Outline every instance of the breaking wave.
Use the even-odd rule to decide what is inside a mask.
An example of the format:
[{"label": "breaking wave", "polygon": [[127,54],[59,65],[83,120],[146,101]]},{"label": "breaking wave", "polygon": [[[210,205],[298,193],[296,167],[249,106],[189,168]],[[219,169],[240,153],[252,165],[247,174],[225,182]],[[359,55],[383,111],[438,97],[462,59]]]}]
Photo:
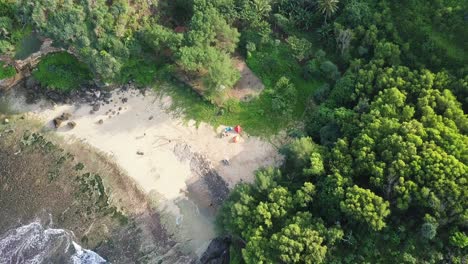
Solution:
[{"label": "breaking wave", "polygon": [[5,264],[30,264],[53,263],[76,264],[96,264],[107,263],[103,258],[93,251],[81,248],[78,244],[73,241],[73,236],[71,232],[61,229],[44,228],[39,222],[32,222],[32,223],[10,230],[0,237],[0,263]]}]

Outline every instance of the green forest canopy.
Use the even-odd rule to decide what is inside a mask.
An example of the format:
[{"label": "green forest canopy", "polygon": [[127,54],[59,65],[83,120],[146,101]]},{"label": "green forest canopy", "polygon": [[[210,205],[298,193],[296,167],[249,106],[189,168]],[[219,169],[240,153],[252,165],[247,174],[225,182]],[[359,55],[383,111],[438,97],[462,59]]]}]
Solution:
[{"label": "green forest canopy", "polygon": [[[219,221],[222,231],[233,235],[241,241],[232,248],[232,262],[237,263],[464,263],[468,254],[468,119],[466,112],[468,108],[467,1],[443,0],[379,1],[361,0],[186,0],[160,1],[154,0],[114,1],[0,0],[0,54],[12,54],[28,29],[53,39],[55,44],[71,50],[89,69],[95,80],[107,83],[123,83],[133,80],[145,87],[163,78],[170,81],[184,76],[203,85],[197,90],[208,102],[199,100],[191,94],[181,92],[180,85],[173,85],[168,92],[185,104],[192,118],[207,120],[215,124],[243,123],[249,132],[266,135],[285,129],[294,140],[282,148],[286,158],[283,167],[259,170],[254,184],[241,184],[237,186],[221,211]],[[220,101],[240,77],[232,62],[234,54],[243,56],[249,66],[266,86],[260,97],[248,103],[226,100],[221,102],[224,112],[209,103]],[[56,84],[76,85],[56,80]]]}]

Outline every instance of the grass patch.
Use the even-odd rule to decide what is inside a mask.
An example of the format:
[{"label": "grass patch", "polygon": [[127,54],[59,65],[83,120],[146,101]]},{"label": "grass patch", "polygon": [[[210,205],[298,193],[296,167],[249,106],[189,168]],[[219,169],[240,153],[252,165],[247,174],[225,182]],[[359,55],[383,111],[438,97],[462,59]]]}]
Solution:
[{"label": "grass patch", "polygon": [[228,125],[233,126],[239,124],[251,135],[268,137],[277,133],[293,122],[301,120],[305,110],[307,102],[314,90],[320,86],[321,82],[314,80],[304,80],[302,76],[302,71],[301,67],[290,55],[290,51],[286,44],[281,43],[279,46],[273,46],[261,51],[254,52],[247,62],[252,71],[261,79],[264,84],[266,89],[273,88],[277,80],[282,76],[288,77],[295,86],[297,91],[297,102],[292,107],[291,115],[278,115],[272,111],[272,97],[264,92],[257,98],[249,102],[239,102],[238,106],[232,107],[233,111],[229,111],[215,106],[205,100],[195,92],[188,86],[179,82],[171,82],[156,86],[155,89],[166,93],[173,98],[173,108],[182,112],[186,119],[192,119],[198,122],[202,121],[210,124],[216,127],[220,125]]},{"label": "grass patch", "polygon": [[228,125],[233,126],[239,124],[251,135],[258,136],[269,136],[274,134],[284,128],[284,122],[276,122],[281,120],[265,113],[265,109],[269,108],[269,100],[263,94],[257,99],[250,102],[243,103],[239,103],[240,107],[238,112],[229,112],[226,110],[218,107],[205,100],[188,86],[180,83],[164,83],[155,87],[156,91],[162,91],[172,97],[173,101],[172,110],[179,111],[183,114],[184,118],[188,120],[192,119],[198,122],[205,122],[210,124],[215,127],[222,125]]},{"label": "grass patch", "polygon": [[0,80],[8,78],[10,78],[16,75],[16,71],[14,67],[9,65],[5,65],[5,63],[4,62],[0,62]]},{"label": "grass patch", "polygon": [[33,76],[44,86],[48,87],[48,89],[52,89],[64,92],[68,92],[77,88],[91,79],[92,76],[90,71],[86,65],[70,54],[65,52],[56,53],[50,54],[43,58],[38,65],[36,70],[33,72]]},{"label": "grass patch", "polygon": [[303,71],[301,65],[291,56],[292,52],[286,43],[282,42],[275,46],[269,46],[252,54],[254,55],[247,59],[247,64],[256,75],[261,79],[265,86],[265,89],[271,89],[282,76],[289,78],[296,88],[298,100],[294,106],[292,106],[293,110],[292,119],[296,120],[300,118],[304,112],[307,101],[310,97],[315,89],[322,85],[321,81],[313,79],[309,80],[305,80],[302,75]]},{"label": "grass patch", "polygon": [[126,83],[130,81],[134,81],[138,87],[142,87],[147,86],[153,83],[156,74],[158,69],[158,65],[153,63],[148,62],[143,60],[138,60],[132,59],[134,60],[129,60],[123,65],[118,81],[121,83]]}]

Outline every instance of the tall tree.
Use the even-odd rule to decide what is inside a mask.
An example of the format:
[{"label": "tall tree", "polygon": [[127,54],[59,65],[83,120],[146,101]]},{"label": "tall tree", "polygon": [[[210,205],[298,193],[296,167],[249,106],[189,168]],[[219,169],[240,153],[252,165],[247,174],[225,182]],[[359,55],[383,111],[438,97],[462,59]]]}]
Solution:
[{"label": "tall tree", "polygon": [[327,19],[331,17],[338,9],[338,6],[339,0],[318,0],[317,5],[317,7],[320,13],[324,14],[325,24],[327,23]]}]

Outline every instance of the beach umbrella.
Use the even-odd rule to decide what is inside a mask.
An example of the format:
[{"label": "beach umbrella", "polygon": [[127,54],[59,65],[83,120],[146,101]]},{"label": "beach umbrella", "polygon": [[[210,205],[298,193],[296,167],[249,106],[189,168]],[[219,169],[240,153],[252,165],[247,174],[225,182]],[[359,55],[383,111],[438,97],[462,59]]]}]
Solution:
[{"label": "beach umbrella", "polygon": [[236,125],[238,126],[235,126],[234,130],[238,133],[241,133],[242,131],[242,127],[241,129],[240,125]]}]

